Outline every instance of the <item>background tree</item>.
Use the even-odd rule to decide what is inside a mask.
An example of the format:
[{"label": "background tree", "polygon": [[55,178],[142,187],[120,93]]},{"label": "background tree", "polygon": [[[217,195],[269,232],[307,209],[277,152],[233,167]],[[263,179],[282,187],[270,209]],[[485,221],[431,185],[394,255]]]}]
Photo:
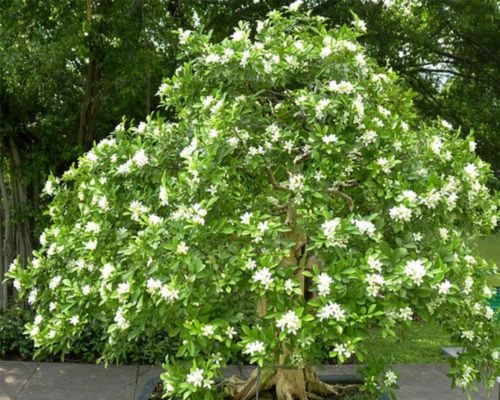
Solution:
[{"label": "background tree", "polygon": [[[496,226],[497,204],[485,185],[492,172],[475,154],[473,136],[463,139],[445,119],[425,124],[415,114],[410,93],[401,89],[398,75],[378,67],[356,40],[366,29],[362,20],[353,20],[354,31],[347,27],[329,31],[323,18],[294,14],[301,2],[295,2],[284,16],[276,10],[252,29],[242,22],[229,38],[213,45],[209,36],[179,29],[179,43],[185,46],[180,69],[160,86],[162,104],[171,116],[169,122],[158,116],[134,126],[120,125],[59,178],[52,177],[44,188],[47,195],[55,196],[49,207],[52,224],[41,237],[42,246],[26,270],[15,264],[10,274],[22,296],[36,309],[37,315],[27,328],[40,352],[68,352],[90,332],[102,343],[103,360],[114,360],[124,352],[127,344],[139,340],[151,344],[160,338],[171,337],[164,379],[166,391],[184,397],[211,398],[217,395],[213,382],[222,368],[238,354],[265,368],[260,382],[262,390],[274,389],[279,400],[315,398],[336,393],[342,389],[319,382],[311,366],[331,357],[342,363],[352,357],[367,364],[365,387],[373,392],[394,387],[396,375],[372,357],[364,341],[373,327],[382,335],[394,335],[395,326],[412,323],[414,315],[443,324],[464,348],[452,370],[457,385],[466,389],[483,376],[492,384],[499,371],[496,324],[487,300],[492,294],[484,279],[495,268],[479,257],[473,241]],[[258,380],[255,375],[232,391],[236,399],[253,398]]]}]

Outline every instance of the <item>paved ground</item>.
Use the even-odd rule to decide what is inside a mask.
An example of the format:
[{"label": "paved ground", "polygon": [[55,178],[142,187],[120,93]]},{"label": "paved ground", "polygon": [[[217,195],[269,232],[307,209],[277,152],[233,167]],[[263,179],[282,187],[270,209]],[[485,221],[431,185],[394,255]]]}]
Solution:
[{"label": "paved ground", "polygon": [[[106,369],[102,366],[83,364],[32,363],[9,361],[0,361],[0,400],[136,400],[147,381],[161,372],[161,368],[146,366],[110,366]],[[400,382],[401,389],[397,394],[398,400],[467,400],[466,396],[457,391],[452,391],[446,374],[448,367],[444,365],[401,365],[394,368],[401,373]],[[332,366],[317,372],[321,374],[352,374],[356,369],[352,366]],[[499,400],[498,385],[492,393],[472,396],[476,400]],[[239,374],[245,378],[251,371],[252,367],[232,367],[229,374]]]}]

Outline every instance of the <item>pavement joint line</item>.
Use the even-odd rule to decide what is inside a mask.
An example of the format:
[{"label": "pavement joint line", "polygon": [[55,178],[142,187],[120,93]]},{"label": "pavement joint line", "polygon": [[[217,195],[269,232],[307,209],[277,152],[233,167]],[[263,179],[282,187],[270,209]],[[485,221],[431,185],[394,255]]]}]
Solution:
[{"label": "pavement joint line", "polygon": [[19,397],[22,393],[24,389],[27,385],[33,376],[35,372],[40,365],[40,362],[37,362],[28,378],[25,381],[22,386],[20,391],[16,394],[16,398],[20,398]]},{"label": "pavement joint line", "polygon": [[136,379],[134,387],[133,399],[131,400],[135,400],[137,395],[137,389],[139,377],[140,369],[140,365],[137,366]]}]

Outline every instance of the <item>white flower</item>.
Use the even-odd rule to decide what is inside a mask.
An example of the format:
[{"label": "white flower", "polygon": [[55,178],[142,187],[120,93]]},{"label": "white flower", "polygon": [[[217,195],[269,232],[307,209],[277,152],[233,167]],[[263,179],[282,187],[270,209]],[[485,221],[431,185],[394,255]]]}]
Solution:
[{"label": "white flower", "polygon": [[148,164],[149,160],[143,148],[139,150],[138,151],[137,150],[132,159],[138,167],[142,167],[147,164]]},{"label": "white flower", "polygon": [[149,223],[152,225],[157,225],[163,222],[163,219],[160,217],[154,214],[152,214],[148,216]]},{"label": "white flower", "polygon": [[162,298],[166,300],[171,302],[179,299],[179,295],[180,293],[178,289],[172,288],[166,285],[163,285],[160,290],[160,294]]},{"label": "white flower", "polygon": [[285,282],[284,286],[285,290],[288,294],[291,294],[293,292],[294,288],[294,283],[292,279],[287,279]]},{"label": "white flower", "polygon": [[257,227],[258,231],[262,234],[263,233],[269,229],[269,225],[268,221],[263,221],[259,223]]},{"label": "white flower", "polygon": [[160,188],[159,197],[161,205],[166,206],[169,204],[169,197],[168,192],[166,187],[162,186]]},{"label": "white flower", "polygon": [[325,273],[321,273],[318,277],[318,292],[320,296],[326,296],[331,293],[330,292],[330,286],[333,282],[333,280],[329,275]]},{"label": "white flower", "polygon": [[388,173],[390,173],[391,165],[390,167],[389,161],[384,157],[380,157],[382,158],[377,159],[377,162],[381,168],[383,172]]},{"label": "white flower", "polygon": [[340,93],[348,94],[354,91],[354,87],[351,82],[346,81],[342,81],[338,84],[335,80],[329,82],[328,87],[329,91],[334,91]]},{"label": "white flower", "polygon": [[256,261],[252,259],[248,259],[245,265],[245,268],[249,270],[251,270],[255,269],[257,265]]},{"label": "white flower", "polygon": [[16,290],[20,291],[22,286],[20,281],[17,279],[16,279],[13,281],[13,285]]},{"label": "white flower", "polygon": [[246,35],[245,31],[240,30],[237,30],[231,35],[231,39],[234,41],[240,41],[244,39]]},{"label": "white flower", "polygon": [[364,145],[367,145],[375,142],[377,137],[377,133],[376,132],[372,130],[367,130],[369,131],[365,131],[361,137],[361,141],[362,141]]},{"label": "white flower", "polygon": [[56,303],[54,302],[50,302],[49,305],[49,311],[54,311],[56,308]]},{"label": "white flower", "polygon": [[91,250],[91,251],[96,249],[97,245],[97,241],[95,240],[91,240],[87,242],[86,241],[85,248],[87,250]]},{"label": "white flower", "polygon": [[495,312],[494,311],[491,307],[487,306],[485,306],[485,318],[488,318],[486,319],[491,320],[494,316]]},{"label": "white flower", "polygon": [[444,240],[447,240],[449,236],[449,232],[448,229],[444,228],[439,228],[439,233],[440,237]]},{"label": "white flower", "polygon": [[29,294],[28,299],[28,304],[33,305],[35,302],[37,297],[38,291],[35,287]]},{"label": "white flower", "polygon": [[354,223],[356,227],[360,232],[360,233],[365,234],[365,233],[371,236],[375,233],[376,229],[374,224],[372,222],[363,220],[354,220]]},{"label": "white flower", "polygon": [[77,315],[71,317],[69,322],[71,322],[69,323],[75,326],[79,324],[78,323],[80,322],[79,316]]},{"label": "white flower", "polygon": [[149,278],[147,281],[146,285],[147,289],[149,292],[153,292],[160,289],[162,286],[162,282],[158,279],[153,278]]},{"label": "white flower", "polygon": [[129,326],[129,324],[126,318],[124,317],[122,308],[120,307],[119,306],[115,315],[114,320],[116,323],[119,329],[124,330],[128,328]]},{"label": "white flower", "polygon": [[335,219],[325,221],[322,225],[323,232],[325,236],[329,239],[334,239],[337,228],[339,226],[340,222],[340,218],[333,218]]},{"label": "white flower", "polygon": [[102,267],[101,272],[101,274],[104,279],[106,279],[110,277],[111,275],[115,270],[114,266],[112,264],[108,263],[107,263]]},{"label": "white flower", "polygon": [[186,382],[196,387],[202,387],[204,381],[203,370],[199,368],[197,368],[189,372],[186,378]]},{"label": "white flower", "polygon": [[82,293],[83,295],[87,295],[90,294],[91,290],[91,286],[87,284],[82,287]]},{"label": "white flower", "polygon": [[448,294],[450,290],[452,285],[451,284],[448,280],[445,280],[437,285],[438,291],[438,293],[444,295]]},{"label": "white flower", "polygon": [[36,315],[34,319],[34,324],[37,325],[41,325],[39,324],[43,321],[43,317],[40,315]]},{"label": "white flower", "polygon": [[465,172],[469,179],[473,180],[477,178],[478,176],[478,171],[476,165],[472,164],[473,163],[468,163],[464,168],[464,172]]},{"label": "white flower", "polygon": [[256,354],[261,354],[265,352],[265,346],[263,342],[261,341],[254,341],[246,344],[244,351],[245,354],[250,354],[248,355],[253,356]]},{"label": "white flower", "polygon": [[228,326],[225,332],[229,339],[232,339],[236,336],[237,332],[233,327],[229,326]]},{"label": "white flower", "polygon": [[208,337],[214,335],[215,333],[214,327],[211,325],[204,325],[202,328],[202,335]]},{"label": "white flower", "polygon": [[418,197],[418,196],[414,191],[410,190],[404,190],[401,195],[401,199],[403,200],[405,199],[412,203],[416,201]]},{"label": "white flower", "polygon": [[472,342],[474,340],[475,336],[474,332],[470,330],[467,330],[462,332],[461,337],[467,339]]},{"label": "white flower", "polygon": [[397,375],[392,371],[390,370],[385,373],[384,382],[386,386],[391,386],[397,383]]},{"label": "white flower", "polygon": [[105,197],[107,196],[103,196],[99,198],[98,203],[99,208],[103,211],[105,211],[109,210],[109,206],[108,199]]},{"label": "white flower", "polygon": [[221,61],[221,57],[217,54],[213,53],[211,53],[205,57],[205,61],[208,63],[217,63]]},{"label": "white flower", "polygon": [[127,282],[123,282],[118,285],[117,291],[118,295],[122,295],[128,293],[130,290],[130,284]]},{"label": "white flower", "polygon": [[377,296],[380,290],[380,287],[384,285],[385,281],[382,275],[378,274],[374,273],[376,274],[368,274],[366,278],[366,281],[368,285],[367,291],[370,296],[375,297]]},{"label": "white flower", "polygon": [[371,268],[381,273],[382,263],[376,256],[370,255],[368,258],[367,262],[370,268]]},{"label": "white flower", "polygon": [[467,295],[471,292],[474,282],[473,278],[471,276],[467,276],[464,282],[464,286],[463,293]]},{"label": "white flower", "polygon": [[44,186],[44,191],[47,195],[52,196],[54,193],[54,186],[52,182],[53,181],[47,180]]},{"label": "white flower", "polygon": [[269,268],[266,267],[256,271],[252,277],[253,281],[254,281],[263,285],[267,289],[268,289],[270,285],[274,280],[270,271]]},{"label": "white flower", "polygon": [[248,50],[244,50],[242,53],[241,59],[240,61],[240,65],[244,67],[247,65],[249,57],[250,57],[250,52]]},{"label": "white flower", "polygon": [[186,30],[180,29],[179,32],[179,44],[183,45],[187,43],[188,39],[192,32],[191,30]]},{"label": "white flower", "polygon": [[188,253],[189,249],[189,248],[184,241],[181,241],[178,245],[176,251],[178,254],[182,254],[184,255]]},{"label": "white flower", "polygon": [[35,325],[30,331],[29,335],[32,337],[34,337],[38,335],[40,331],[40,328],[39,327]]},{"label": "white flower", "polygon": [[366,65],[366,61],[365,56],[361,53],[357,53],[355,57],[356,64],[361,67],[364,67]]},{"label": "white flower", "polygon": [[315,108],[316,114],[319,119],[323,114],[324,109],[331,103],[330,99],[322,98],[318,103]]},{"label": "white flower", "polygon": [[292,191],[300,191],[303,189],[304,185],[304,176],[301,174],[291,174],[289,180],[288,184],[288,188]]},{"label": "white flower", "polygon": [[339,356],[347,358],[351,357],[352,354],[353,356],[354,351],[351,346],[342,344],[339,344],[334,347],[334,353],[335,351],[338,355]]},{"label": "white flower", "polygon": [[322,141],[326,144],[335,143],[338,141],[338,137],[334,134],[330,134],[322,137]]},{"label": "white flower", "polygon": [[475,141],[471,140],[469,143],[469,149],[472,153],[473,152],[476,150],[477,144]]},{"label": "white flower", "polygon": [[132,162],[130,161],[132,160],[128,160],[128,161],[122,164],[117,168],[117,172],[121,174],[128,174],[130,171]]},{"label": "white flower", "polygon": [[303,0],[297,0],[295,1],[289,5],[289,10],[292,11],[298,11],[298,10],[301,6],[303,4]]},{"label": "white flower", "polygon": [[430,145],[431,149],[435,154],[439,155],[443,146],[443,142],[442,142],[441,138],[436,136],[436,137],[433,138]]},{"label": "white flower", "polygon": [[96,234],[100,232],[100,225],[96,223],[91,221],[86,224],[85,229],[88,233],[89,232]]},{"label": "white flower", "polygon": [[434,209],[437,205],[439,202],[441,198],[441,193],[434,189],[432,189],[423,200],[423,204],[429,208],[430,209]]},{"label": "white flower", "polygon": [[423,278],[426,274],[426,269],[422,262],[419,260],[411,260],[413,261],[408,261],[405,267],[404,272],[414,283],[415,285],[420,286],[423,281]]},{"label": "white flower", "polygon": [[250,212],[245,212],[240,218],[242,224],[247,225],[251,224],[250,223],[250,220],[253,214]]},{"label": "white flower", "polygon": [[400,308],[399,313],[399,317],[404,321],[408,321],[412,319],[413,313],[412,309],[410,307],[406,307],[404,308]]},{"label": "white flower", "polygon": [[412,214],[412,210],[407,207],[404,205],[400,205],[398,206],[393,207],[389,210],[389,214],[391,218],[397,221],[402,221],[406,222],[410,221]]},{"label": "white flower", "polygon": [[321,321],[332,318],[338,321],[345,319],[346,315],[345,311],[341,308],[339,304],[329,301],[325,306],[323,306],[318,314],[318,316]]},{"label": "white flower", "polygon": [[58,287],[61,282],[62,278],[62,277],[58,275],[58,276],[53,277],[49,283],[49,287],[50,289],[54,289]]},{"label": "white flower", "polygon": [[48,334],[48,338],[51,339],[55,338],[56,334],[56,331],[54,330],[50,330]]},{"label": "white flower", "polygon": [[276,325],[282,332],[286,332],[292,334],[296,334],[298,329],[300,329],[301,325],[301,321],[294,311],[288,311],[277,321]]},{"label": "white flower", "polygon": [[452,123],[451,125],[449,122],[445,120],[441,120],[441,125],[445,128],[449,130],[453,129]]}]

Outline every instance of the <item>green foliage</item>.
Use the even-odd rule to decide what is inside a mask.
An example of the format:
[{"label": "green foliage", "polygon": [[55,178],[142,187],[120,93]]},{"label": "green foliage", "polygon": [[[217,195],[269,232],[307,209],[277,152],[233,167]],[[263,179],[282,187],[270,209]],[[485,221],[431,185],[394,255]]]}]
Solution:
[{"label": "green foliage", "polygon": [[[242,22],[230,37],[212,45],[209,35],[179,29],[182,66],[159,87],[161,103],[173,117],[169,122],[155,114],[135,127],[124,122],[59,178],[50,177],[44,193],[54,197],[48,210],[53,225],[42,234],[41,246],[27,270],[14,263],[9,274],[23,297],[36,309],[35,320],[26,327],[40,351],[67,352],[96,329],[104,360],[118,360],[129,342],[147,346],[172,341],[163,376],[166,390],[184,398],[216,398],[215,379],[228,362],[242,354],[258,365],[278,364],[285,348],[291,355],[285,362],[295,365],[320,363],[329,355],[341,363],[352,357],[368,362],[365,388],[372,392],[393,388],[396,376],[378,360],[369,360],[369,329],[379,328],[384,336],[391,336],[399,325],[411,325],[414,314],[450,326],[453,339],[466,348],[452,370],[456,383],[465,388],[481,376],[492,381],[498,374],[497,328],[487,300],[492,294],[484,279],[496,268],[478,256],[472,242],[496,226],[498,201],[484,185],[491,176],[488,166],[477,157],[472,135],[464,139],[445,119],[424,124],[415,114],[410,94],[401,89],[399,76],[376,65],[357,40],[365,30],[362,20],[330,31],[322,18],[291,11],[274,12],[254,27]],[[264,298],[265,313],[259,317],[253,307]],[[307,294],[301,288],[302,278],[308,278]]]},{"label": "green foliage", "polygon": [[473,130],[478,141],[478,153],[486,161],[492,164],[494,171],[500,170],[497,154],[500,144],[500,126],[498,121],[500,90],[500,48],[498,38],[500,34],[500,10],[496,0],[445,1],[421,0],[417,1],[399,0],[362,0],[358,1],[344,0],[339,2],[322,1],[314,8],[316,12],[331,18],[333,24],[344,23],[355,13],[367,22],[367,33],[360,39],[366,44],[368,52],[380,63],[387,64],[402,76],[406,84],[417,93],[416,103],[421,115],[432,118],[439,116],[462,128],[463,135]]},{"label": "green foliage", "polygon": [[13,307],[0,314],[0,358],[17,359],[29,359],[34,350],[32,340],[24,334],[25,324],[33,319],[33,313],[18,307]]}]

